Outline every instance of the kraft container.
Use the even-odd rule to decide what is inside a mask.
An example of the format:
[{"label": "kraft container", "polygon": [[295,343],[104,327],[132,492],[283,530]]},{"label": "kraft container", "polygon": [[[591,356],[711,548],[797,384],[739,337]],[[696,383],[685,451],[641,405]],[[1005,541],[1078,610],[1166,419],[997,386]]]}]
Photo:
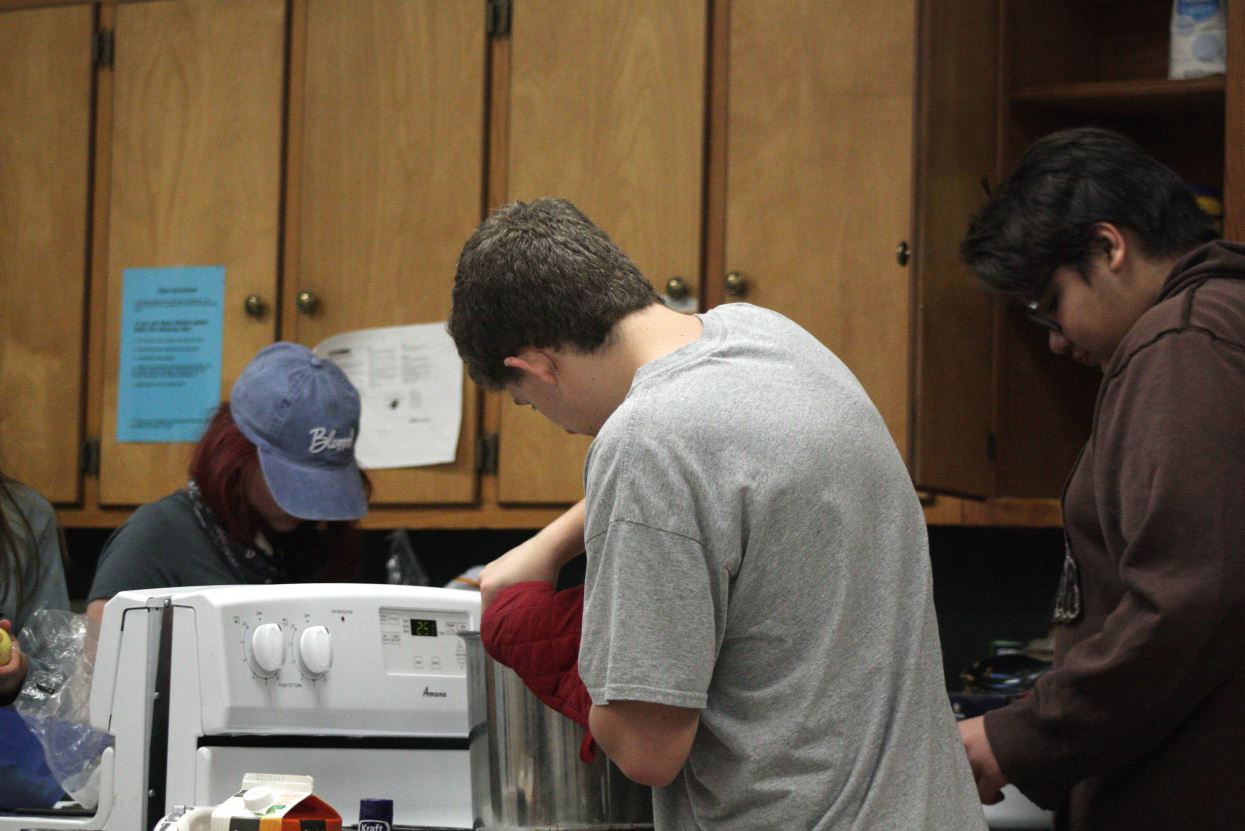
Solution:
[{"label": "kraft container", "polygon": [[466,643],[468,683],[469,747],[474,828],[489,831],[616,831],[652,828],[651,789],[627,779],[599,750],[593,765],[584,764],[577,755],[585,730],[543,703],[527,689],[517,674],[491,659],[485,651],[478,632],[459,633]]}]

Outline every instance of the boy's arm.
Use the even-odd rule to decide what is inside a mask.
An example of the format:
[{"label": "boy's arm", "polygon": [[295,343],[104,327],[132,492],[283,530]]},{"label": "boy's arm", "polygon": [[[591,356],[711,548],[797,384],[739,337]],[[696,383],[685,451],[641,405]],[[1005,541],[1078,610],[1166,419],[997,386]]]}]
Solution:
[{"label": "boy's arm", "polygon": [[484,568],[480,578],[482,608],[486,610],[501,590],[521,582],[538,581],[554,585],[562,566],[584,551],[585,502],[581,500],[531,538],[490,563]]}]

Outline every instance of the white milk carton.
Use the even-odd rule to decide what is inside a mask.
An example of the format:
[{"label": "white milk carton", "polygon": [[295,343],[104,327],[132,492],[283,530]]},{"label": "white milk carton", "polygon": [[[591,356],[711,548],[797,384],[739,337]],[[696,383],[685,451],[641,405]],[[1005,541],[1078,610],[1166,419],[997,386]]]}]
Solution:
[{"label": "white milk carton", "polygon": [[331,807],[313,795],[314,781],[312,776],[281,774],[247,773],[243,779],[241,788],[234,796],[212,809],[210,831],[341,831],[341,816]]}]

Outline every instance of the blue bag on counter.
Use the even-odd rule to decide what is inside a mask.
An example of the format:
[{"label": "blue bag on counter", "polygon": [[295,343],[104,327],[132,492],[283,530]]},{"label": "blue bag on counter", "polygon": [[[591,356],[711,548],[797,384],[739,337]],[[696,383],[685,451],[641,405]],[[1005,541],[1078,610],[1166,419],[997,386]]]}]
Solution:
[{"label": "blue bag on counter", "polygon": [[33,808],[50,808],[65,795],[63,789],[47,765],[42,745],[18,713],[7,707],[0,707],[0,810],[15,810]]}]

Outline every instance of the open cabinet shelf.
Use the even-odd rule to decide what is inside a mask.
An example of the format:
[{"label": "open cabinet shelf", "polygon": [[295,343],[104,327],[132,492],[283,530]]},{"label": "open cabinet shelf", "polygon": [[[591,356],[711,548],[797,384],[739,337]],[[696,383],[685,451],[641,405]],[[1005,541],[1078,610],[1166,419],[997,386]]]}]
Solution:
[{"label": "open cabinet shelf", "polygon": [[1175,81],[1164,79],[1139,79],[1027,85],[1012,92],[1009,98],[1010,104],[1075,113],[1120,116],[1155,116],[1163,113],[1186,114],[1191,112],[1222,113],[1226,84],[1223,75],[1206,78]]}]

